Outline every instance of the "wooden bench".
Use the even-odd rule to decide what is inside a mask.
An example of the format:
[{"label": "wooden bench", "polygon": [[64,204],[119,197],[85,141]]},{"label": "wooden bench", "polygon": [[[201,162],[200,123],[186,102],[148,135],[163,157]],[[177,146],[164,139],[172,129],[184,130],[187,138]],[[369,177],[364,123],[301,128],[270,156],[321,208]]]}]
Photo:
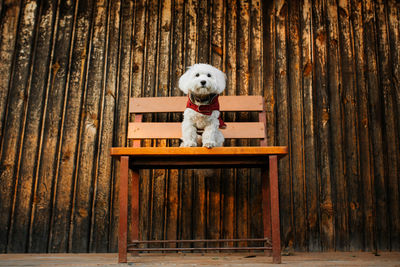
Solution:
[{"label": "wooden bench", "polygon": [[[127,262],[127,252],[136,253],[140,251],[219,250],[235,250],[250,249],[238,247],[198,248],[141,248],[137,245],[153,242],[151,241],[139,241],[139,169],[146,169],[225,168],[262,168],[262,204],[264,237],[260,238],[204,240],[157,240],[152,243],[230,242],[249,241],[263,241],[264,247],[251,247],[252,250],[272,251],[273,263],[281,263],[280,246],[279,198],[278,183],[278,159],[287,154],[287,147],[266,147],[266,119],[263,96],[220,96],[220,112],[234,111],[247,112],[258,112],[258,122],[226,122],[227,128],[222,130],[225,139],[238,138],[251,138],[260,139],[260,146],[202,148],[204,147],[140,147],[141,139],[179,139],[181,135],[181,122],[175,122],[142,122],[143,114],[150,113],[183,112],[186,106],[187,97],[166,97],[130,98],[129,112],[134,114],[134,122],[129,123],[128,130],[128,138],[133,140],[133,147],[111,147],[111,155],[121,160],[120,170],[119,199],[120,216],[119,221],[119,262]],[[132,169],[131,204],[131,231],[128,244],[128,170]]]}]

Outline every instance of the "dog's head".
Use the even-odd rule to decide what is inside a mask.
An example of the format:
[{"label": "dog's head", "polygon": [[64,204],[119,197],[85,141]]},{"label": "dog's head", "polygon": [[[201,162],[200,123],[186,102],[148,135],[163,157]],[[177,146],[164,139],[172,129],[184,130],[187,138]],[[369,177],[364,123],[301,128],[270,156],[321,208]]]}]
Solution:
[{"label": "dog's head", "polygon": [[223,72],[212,66],[207,64],[196,64],[188,68],[188,70],[179,78],[179,86],[180,90],[186,94],[190,94],[197,97],[201,99],[205,98],[213,94],[219,94],[225,89],[226,83],[226,76]]}]

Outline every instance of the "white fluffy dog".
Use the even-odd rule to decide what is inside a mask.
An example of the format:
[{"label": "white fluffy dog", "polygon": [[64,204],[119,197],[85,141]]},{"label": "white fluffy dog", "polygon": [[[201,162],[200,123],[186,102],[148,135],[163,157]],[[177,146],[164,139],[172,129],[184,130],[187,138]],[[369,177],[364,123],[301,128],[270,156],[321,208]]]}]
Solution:
[{"label": "white fluffy dog", "polygon": [[[226,83],[226,76],[223,72],[208,64],[195,64],[188,69],[180,78],[179,83],[179,89],[188,95],[187,107],[184,112],[184,118],[182,124],[182,147],[196,147],[198,141],[202,139],[202,146],[209,148],[222,146],[224,141],[224,137],[219,128],[225,128],[226,126],[220,117],[218,95],[225,89]],[[198,130],[204,130],[202,136],[197,135]]]}]

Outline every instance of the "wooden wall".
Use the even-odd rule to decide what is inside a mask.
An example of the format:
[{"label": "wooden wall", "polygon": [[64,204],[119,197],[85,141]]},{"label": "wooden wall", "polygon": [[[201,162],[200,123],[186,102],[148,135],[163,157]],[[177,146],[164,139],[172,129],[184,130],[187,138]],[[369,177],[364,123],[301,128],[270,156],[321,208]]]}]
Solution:
[{"label": "wooden wall", "polygon": [[[228,78],[227,95],[264,94],[267,109],[269,145],[289,145],[290,155],[280,162],[280,196],[283,248],[305,251],[358,250],[400,250],[400,244],[400,150],[399,146],[400,112],[400,4],[394,0],[336,0],[269,1],[119,0],[0,0],[0,252],[114,252],[117,246],[118,163],[110,160],[109,147],[127,145],[128,96],[158,96],[181,95],[176,84],[185,67],[197,62],[210,63],[226,72]],[[230,169],[214,171],[145,171],[141,183],[141,227],[143,239],[262,236],[260,170]],[[252,114],[225,114],[226,121],[248,119]],[[177,145],[176,141],[170,143],[145,141],[144,145]],[[244,140],[235,145],[255,145]],[[163,116],[148,119],[166,120]]]}]

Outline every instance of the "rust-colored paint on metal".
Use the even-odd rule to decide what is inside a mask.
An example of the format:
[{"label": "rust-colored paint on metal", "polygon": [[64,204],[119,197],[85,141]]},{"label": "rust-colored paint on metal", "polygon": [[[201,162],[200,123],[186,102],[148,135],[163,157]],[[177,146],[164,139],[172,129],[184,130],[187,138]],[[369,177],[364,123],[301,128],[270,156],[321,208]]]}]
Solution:
[{"label": "rust-colored paint on metal", "polygon": [[[119,202],[119,217],[120,215],[119,222],[119,235],[118,246],[119,256],[118,258],[120,263],[127,262],[127,252],[128,230],[128,183],[129,161],[129,156],[123,156],[119,158],[121,163],[120,170],[120,179]],[[133,237],[137,237],[135,236],[132,234]]]},{"label": "rust-colored paint on metal", "polygon": [[279,227],[280,229],[279,196],[278,173],[278,155],[270,155],[269,158],[269,174],[270,192],[271,214],[271,229],[272,245],[273,249],[272,254],[273,258],[273,262],[277,264],[281,263],[281,252],[279,248],[281,247],[281,239],[280,232]]}]

